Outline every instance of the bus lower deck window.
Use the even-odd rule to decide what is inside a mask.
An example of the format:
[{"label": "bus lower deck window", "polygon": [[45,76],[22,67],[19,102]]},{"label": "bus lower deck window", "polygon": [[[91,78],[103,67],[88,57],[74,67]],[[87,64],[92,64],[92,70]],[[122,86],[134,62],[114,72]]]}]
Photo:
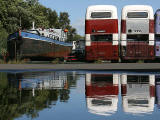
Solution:
[{"label": "bus lower deck window", "polygon": [[130,42],[138,41],[142,41],[147,42],[149,39],[149,35],[127,35],[127,41],[132,41]]},{"label": "bus lower deck window", "polygon": [[96,42],[101,41],[108,42],[112,42],[112,35],[110,34],[108,35],[91,35],[91,41],[98,41]]}]

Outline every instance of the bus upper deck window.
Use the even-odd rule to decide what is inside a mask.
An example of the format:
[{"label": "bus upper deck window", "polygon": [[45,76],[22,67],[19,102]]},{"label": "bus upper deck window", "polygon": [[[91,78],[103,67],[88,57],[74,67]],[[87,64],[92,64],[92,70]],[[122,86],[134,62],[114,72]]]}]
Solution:
[{"label": "bus upper deck window", "polygon": [[127,15],[128,18],[148,18],[148,13],[146,12],[128,12]]},{"label": "bus upper deck window", "polygon": [[111,12],[92,12],[91,14],[91,18],[111,18]]}]

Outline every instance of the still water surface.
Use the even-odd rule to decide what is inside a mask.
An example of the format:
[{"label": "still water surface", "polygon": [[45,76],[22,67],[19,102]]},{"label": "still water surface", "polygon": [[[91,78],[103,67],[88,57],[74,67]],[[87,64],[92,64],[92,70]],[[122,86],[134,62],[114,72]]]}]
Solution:
[{"label": "still water surface", "polygon": [[22,72],[14,71],[10,71],[6,72],[0,72],[0,120],[64,120],[135,120],[155,120],[159,119],[160,113],[160,72],[133,72],[113,71],[107,72],[103,71],[99,72],[93,71],[26,71]]}]

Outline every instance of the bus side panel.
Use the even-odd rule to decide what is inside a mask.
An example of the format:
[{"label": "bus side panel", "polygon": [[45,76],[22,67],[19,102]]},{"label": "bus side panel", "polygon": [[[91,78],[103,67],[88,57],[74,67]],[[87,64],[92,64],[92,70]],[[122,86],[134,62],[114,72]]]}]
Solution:
[{"label": "bus side panel", "polygon": [[126,33],[126,20],[121,20],[121,33]]},{"label": "bus side panel", "polygon": [[149,33],[155,33],[155,24],[154,20],[149,20]]},{"label": "bus side panel", "polygon": [[155,34],[160,34],[160,13],[159,11],[159,15],[156,15],[155,20]]},{"label": "bus side panel", "polygon": [[133,19],[130,20],[129,18],[127,21],[126,19],[126,33],[129,34],[149,34],[150,29],[149,22],[150,22],[149,19],[144,19],[146,20],[140,19],[131,20]]},{"label": "bus side panel", "polygon": [[118,52],[118,45],[112,45],[112,43],[104,42],[93,42],[92,41],[91,46],[86,46],[86,60],[118,60],[119,57]]},{"label": "bus side panel", "polygon": [[156,57],[160,57],[160,39],[156,38],[155,39],[156,41],[155,50],[156,54],[155,52]]},{"label": "bus side panel", "polygon": [[96,85],[91,85],[93,86],[86,86],[86,96],[90,96],[103,95],[118,95],[118,90],[119,92],[118,87],[119,86],[109,85],[106,86],[100,87]]},{"label": "bus side panel", "polygon": [[94,45],[90,46],[86,46],[85,49],[86,60],[89,61],[96,60],[97,58],[97,52],[96,54],[97,50],[96,52],[97,46],[92,46]]},{"label": "bus side panel", "polygon": [[155,59],[155,46],[149,46],[149,58],[154,59]]},{"label": "bus side panel", "polygon": [[154,46],[149,46],[148,43],[141,42],[143,43],[137,42],[138,43],[134,42],[128,42],[126,48],[126,57],[125,55],[124,59],[154,59]]},{"label": "bus side panel", "polygon": [[118,33],[118,20],[116,19],[106,19],[108,20],[104,19],[106,20],[86,20],[85,23],[85,32],[86,34],[90,34],[94,33],[92,34],[101,33]]},{"label": "bus side panel", "polygon": [[155,14],[155,54],[158,59],[160,56],[160,11],[157,11]]},{"label": "bus side panel", "polygon": [[130,57],[146,57],[150,54],[149,53],[148,49],[149,51],[149,45],[148,47],[147,43],[133,42],[128,42],[127,45],[126,51],[127,50],[126,52],[128,53],[126,55]]}]

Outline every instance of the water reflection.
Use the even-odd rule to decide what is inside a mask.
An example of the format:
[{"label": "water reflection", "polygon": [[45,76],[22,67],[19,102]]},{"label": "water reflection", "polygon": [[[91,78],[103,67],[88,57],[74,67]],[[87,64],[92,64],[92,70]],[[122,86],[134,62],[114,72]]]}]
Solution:
[{"label": "water reflection", "polygon": [[91,113],[95,114],[108,116],[113,114],[117,111],[118,95],[118,91],[119,75],[117,74],[86,74],[86,98],[88,110]]},{"label": "water reflection", "polygon": [[137,75],[133,74],[133,75],[122,74],[121,77],[121,92],[122,96],[123,108],[124,112],[135,114],[140,114],[145,113],[145,114],[153,112],[154,108],[155,94],[155,75]]},{"label": "water reflection", "polygon": [[160,75],[157,75],[156,78],[156,103],[159,110],[160,108]]},{"label": "water reflection", "polygon": [[[43,119],[49,116],[52,116],[48,119],[53,119],[53,118],[62,120],[67,119],[74,119],[78,120],[85,119],[94,119],[98,117],[105,119],[105,118],[112,119],[127,119],[132,120],[136,115],[136,119],[143,119],[139,117],[142,116],[146,118],[144,119],[149,119],[148,116],[150,116],[150,119],[155,118],[158,118],[160,111],[160,74],[148,73],[114,72],[95,72],[91,71],[85,72],[81,72],[49,71],[38,72],[34,71],[36,72],[11,73],[0,72],[0,120],[5,120],[20,119],[24,120],[27,118],[36,119],[40,118]],[[44,109],[52,109],[51,113],[47,113],[49,112]],[[76,114],[80,117],[75,116],[72,114]],[[40,116],[42,112],[44,112],[42,116]],[[22,117],[25,115],[26,117]]]},{"label": "water reflection", "polygon": [[74,72],[67,73],[65,72],[35,72],[29,73],[31,72],[28,72],[24,73],[0,73],[0,119],[2,120],[7,119],[5,120],[10,120],[19,117],[25,113],[28,117],[35,118],[39,116],[38,112],[44,109],[45,108],[49,108],[55,106],[58,100],[62,102],[67,102],[70,97],[69,95],[70,93],[70,88],[76,86],[76,80],[75,75],[73,75]]}]

